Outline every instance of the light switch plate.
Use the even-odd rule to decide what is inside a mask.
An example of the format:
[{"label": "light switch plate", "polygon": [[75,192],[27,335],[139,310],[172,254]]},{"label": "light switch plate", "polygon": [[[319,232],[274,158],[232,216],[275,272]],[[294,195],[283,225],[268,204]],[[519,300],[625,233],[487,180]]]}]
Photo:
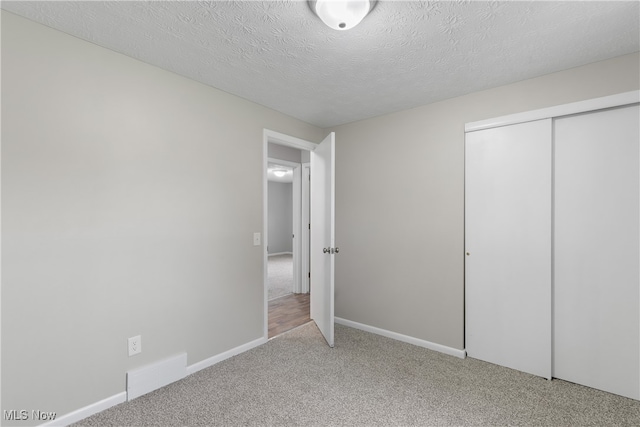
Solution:
[{"label": "light switch plate", "polygon": [[261,242],[261,233],[257,232],[256,231],[253,235],[253,245],[256,246],[260,246]]}]

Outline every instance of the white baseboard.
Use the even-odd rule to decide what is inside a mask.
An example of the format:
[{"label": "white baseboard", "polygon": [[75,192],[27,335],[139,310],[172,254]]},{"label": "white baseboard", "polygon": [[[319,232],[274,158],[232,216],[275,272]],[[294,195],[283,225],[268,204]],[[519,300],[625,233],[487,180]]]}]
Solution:
[{"label": "white baseboard", "polygon": [[457,357],[462,359],[466,358],[466,351],[457,349],[420,339],[409,336],[386,330],[341,318],[335,317],[335,322],[339,324],[372,333],[390,338],[439,352]]},{"label": "white baseboard", "polygon": [[277,253],[270,253],[269,252],[268,257],[282,255],[293,255],[293,252],[279,252]]},{"label": "white baseboard", "polygon": [[[124,391],[115,395],[56,418],[41,425],[48,427],[64,427],[82,420],[90,416],[98,413],[118,404],[127,402],[127,392]],[[187,367],[186,368],[186,375],[190,375],[200,370],[207,368],[233,356],[244,352],[263,344],[269,341],[263,337],[237,347]]]},{"label": "white baseboard", "polygon": [[186,375],[187,353],[182,353],[178,355],[127,372],[127,401],[131,400],[184,378]]},{"label": "white baseboard", "polygon": [[206,368],[214,365],[224,360],[236,355],[247,351],[258,346],[263,344],[269,341],[263,337],[247,343],[227,351],[211,357],[202,361],[196,363],[187,367],[187,375],[190,375],[196,372]]},{"label": "white baseboard", "polygon": [[[350,327],[390,338],[439,352],[461,358],[466,358],[466,351],[456,349],[416,338],[382,329],[352,321],[336,317],[334,322]],[[115,395],[84,407],[43,424],[40,426],[67,426],[116,405],[127,401],[127,392],[124,391]],[[232,349],[186,367],[186,375],[190,375],[201,370],[214,365],[233,356],[247,351],[268,342],[267,338],[262,337]]]},{"label": "white baseboard", "polygon": [[43,426],[67,426],[95,414],[103,411],[118,404],[126,402],[127,393],[123,391],[122,392],[69,413],[40,425]]},{"label": "white baseboard", "polygon": [[[466,358],[466,350],[460,350],[401,334],[371,326],[336,317],[334,322],[350,327],[390,338],[446,354],[461,358]],[[127,401],[127,392],[124,391],[115,395],[72,412],[41,425],[43,426],[67,426],[116,405]],[[266,343],[268,340],[263,337],[237,347],[186,367],[186,375],[190,375],[201,370],[214,365],[222,361]]]}]

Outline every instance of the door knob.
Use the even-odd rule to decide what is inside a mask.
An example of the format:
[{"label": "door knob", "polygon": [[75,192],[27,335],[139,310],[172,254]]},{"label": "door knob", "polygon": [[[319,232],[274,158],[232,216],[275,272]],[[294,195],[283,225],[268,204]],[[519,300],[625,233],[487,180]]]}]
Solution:
[{"label": "door knob", "polygon": [[335,249],[335,253],[339,253],[339,249],[337,246]]},{"label": "door knob", "polygon": [[326,247],[328,248],[323,248],[323,253],[330,253],[330,248]]}]

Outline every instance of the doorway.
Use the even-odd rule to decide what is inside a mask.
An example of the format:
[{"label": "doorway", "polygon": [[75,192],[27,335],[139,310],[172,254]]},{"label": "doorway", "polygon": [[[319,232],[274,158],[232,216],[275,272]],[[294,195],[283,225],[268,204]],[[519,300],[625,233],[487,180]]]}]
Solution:
[{"label": "doorway", "polygon": [[269,144],[267,151],[267,232],[265,239],[267,256],[266,273],[268,324],[268,338],[271,338],[310,321],[310,291],[309,287],[310,277],[309,246],[310,240],[309,231],[309,185],[310,169],[309,152],[293,147]]},{"label": "doorway", "polygon": [[[263,134],[263,225],[264,241],[268,246],[268,158],[277,147],[294,148],[309,156],[310,169],[313,170],[314,178],[309,184],[309,216],[312,221],[309,234],[309,263],[310,267],[309,290],[310,317],[315,323],[330,347],[334,346],[335,255],[340,251],[335,242],[335,133],[331,132],[318,144],[269,130],[264,129]],[[265,338],[269,339],[269,311],[267,287],[267,276],[268,270],[267,251],[263,249],[264,321],[263,333]],[[294,281],[302,276],[295,255],[301,253],[301,238],[294,240]],[[293,235],[301,237],[302,227],[295,227]]]},{"label": "doorway", "polygon": [[[267,178],[268,184],[268,202],[267,213],[268,219],[267,268],[268,301],[295,293],[300,293],[298,284],[299,280],[294,280],[294,254],[298,265],[299,254],[293,252],[296,241],[301,236],[296,236],[300,220],[300,211],[299,176],[300,163],[282,160],[270,156],[268,160]],[[301,154],[292,150],[293,157]]]}]

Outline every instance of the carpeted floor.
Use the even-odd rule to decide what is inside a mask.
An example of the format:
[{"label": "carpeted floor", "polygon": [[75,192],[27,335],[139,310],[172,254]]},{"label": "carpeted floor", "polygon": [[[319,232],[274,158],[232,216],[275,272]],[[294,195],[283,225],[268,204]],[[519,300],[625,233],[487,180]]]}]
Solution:
[{"label": "carpeted floor", "polygon": [[274,255],[268,257],[268,299],[270,300],[290,294],[293,292],[293,255],[284,254],[282,255]]},{"label": "carpeted floor", "polygon": [[328,348],[314,323],[310,322],[275,338],[263,345],[194,374],[178,382],[83,420],[77,425],[96,426],[419,426],[502,426],[508,425],[589,426],[640,426],[640,402],[558,380],[551,381],[469,358],[464,360],[340,325],[335,328],[335,349]]}]

